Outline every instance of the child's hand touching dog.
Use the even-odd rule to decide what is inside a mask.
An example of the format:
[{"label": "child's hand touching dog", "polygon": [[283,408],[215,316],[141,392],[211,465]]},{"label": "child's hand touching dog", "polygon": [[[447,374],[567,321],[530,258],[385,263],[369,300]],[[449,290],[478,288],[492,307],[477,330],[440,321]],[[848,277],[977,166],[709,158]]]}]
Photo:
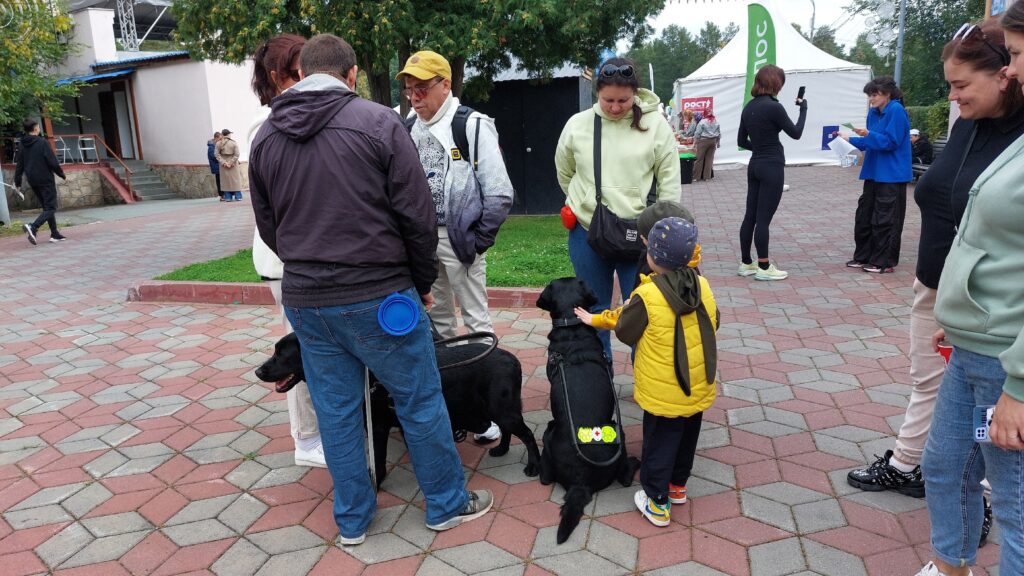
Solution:
[{"label": "child's hand touching dog", "polygon": [[581,307],[577,307],[573,309],[575,314],[578,319],[579,319],[585,324],[592,327],[593,316],[590,312],[585,309]]}]

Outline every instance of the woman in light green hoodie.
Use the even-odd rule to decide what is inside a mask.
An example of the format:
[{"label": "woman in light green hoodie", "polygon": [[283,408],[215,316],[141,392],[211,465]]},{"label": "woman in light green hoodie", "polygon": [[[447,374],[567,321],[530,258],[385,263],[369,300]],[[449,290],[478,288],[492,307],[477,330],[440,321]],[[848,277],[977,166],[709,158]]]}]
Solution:
[{"label": "woman in light green hoodie", "polygon": [[[925,576],[968,576],[975,558],[983,511],[981,478],[987,477],[992,487],[992,510],[1002,533],[999,574],[1024,574],[1024,344],[1024,136],[1016,140],[982,172],[968,192],[968,203],[939,280],[934,317],[942,329],[934,337],[935,345],[943,336],[955,347],[940,388],[922,463],[932,534],[933,560],[918,574]],[[1001,20],[1011,64],[1000,72],[1011,78],[1024,78],[1024,2],[1017,2],[1008,9]],[[981,29],[972,26],[960,33],[961,45],[972,42],[980,50],[995,50]],[[991,419],[987,442],[979,436],[975,419],[980,408],[982,419]],[[994,404],[995,410],[990,416],[986,408]]]},{"label": "woman in light green hoodie", "polygon": [[[566,204],[575,215],[576,223],[569,231],[568,248],[576,276],[584,281],[597,295],[598,303],[590,312],[598,313],[609,308],[613,286],[613,275],[618,274],[621,294],[628,295],[634,288],[638,259],[612,261],[598,255],[586,241],[596,205],[594,154],[595,115],[601,118],[601,203],[621,219],[636,219],[651,200],[679,201],[681,193],[676,141],[671,127],[658,110],[659,100],[653,92],[641,88],[636,65],[627,58],[611,58],[601,67],[596,80],[598,102],[590,109],[576,114],[566,123],[556,148],[555,161],[559,183],[566,196]],[[609,332],[602,331],[601,336],[608,362],[612,360]]]}]

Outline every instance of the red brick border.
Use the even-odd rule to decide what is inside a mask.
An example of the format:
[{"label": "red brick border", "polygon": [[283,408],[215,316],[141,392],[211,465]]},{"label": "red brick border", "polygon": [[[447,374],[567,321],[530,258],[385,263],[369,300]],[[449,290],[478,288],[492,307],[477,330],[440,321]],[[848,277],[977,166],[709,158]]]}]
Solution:
[{"label": "red brick border", "polygon": [[[128,288],[127,300],[131,302],[181,302],[219,304],[271,305],[275,303],[269,287],[261,283],[226,283],[204,282],[154,281],[142,281]],[[489,288],[488,293],[489,306],[493,308],[533,308],[537,298],[541,292],[541,288]]]}]

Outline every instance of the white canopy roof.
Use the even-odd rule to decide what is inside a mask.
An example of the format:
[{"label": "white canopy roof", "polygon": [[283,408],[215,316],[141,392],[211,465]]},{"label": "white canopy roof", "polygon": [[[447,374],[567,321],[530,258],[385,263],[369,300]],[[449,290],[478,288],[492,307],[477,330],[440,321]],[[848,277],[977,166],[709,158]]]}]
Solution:
[{"label": "white canopy roof", "polygon": [[[838,164],[838,158],[828,149],[821,150],[826,143],[826,133],[846,122],[863,127],[867,110],[867,100],[861,89],[872,77],[870,67],[842,60],[817,48],[792,27],[778,12],[770,0],[749,0],[765,7],[772,16],[776,41],[776,64],[786,71],[786,84],[778,97],[795,123],[799,109],[793,104],[799,86],[805,86],[808,103],[808,114],[802,139],[795,141],[781,134],[788,164]],[[747,163],[751,153],[737,149],[736,139],[745,93],[748,36],[747,23],[743,22],[739,33],[714,57],[690,75],[674,83],[673,108],[679,110],[681,98],[713,98],[713,107],[722,130],[721,147],[716,153],[715,163]]]}]

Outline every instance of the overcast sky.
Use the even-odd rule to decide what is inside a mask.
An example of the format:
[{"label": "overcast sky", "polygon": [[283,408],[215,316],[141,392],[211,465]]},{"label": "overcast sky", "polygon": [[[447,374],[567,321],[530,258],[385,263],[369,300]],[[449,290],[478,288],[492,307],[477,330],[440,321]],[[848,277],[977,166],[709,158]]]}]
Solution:
[{"label": "overcast sky", "polygon": [[[659,15],[647,21],[655,28],[656,36],[664,28],[672,24],[681,25],[694,34],[698,33],[706,21],[710,21],[723,28],[731,22],[741,25],[746,18],[746,0],[675,0],[666,0],[666,7]],[[843,9],[849,4],[849,0],[814,0],[815,27],[826,26],[837,27],[837,41],[850,47],[865,27],[863,15],[852,17]],[[799,25],[805,32],[809,29],[812,12],[812,0],[774,0],[775,5],[782,18]],[[621,42],[618,48],[622,51],[629,50],[628,41],[624,47]]]}]

